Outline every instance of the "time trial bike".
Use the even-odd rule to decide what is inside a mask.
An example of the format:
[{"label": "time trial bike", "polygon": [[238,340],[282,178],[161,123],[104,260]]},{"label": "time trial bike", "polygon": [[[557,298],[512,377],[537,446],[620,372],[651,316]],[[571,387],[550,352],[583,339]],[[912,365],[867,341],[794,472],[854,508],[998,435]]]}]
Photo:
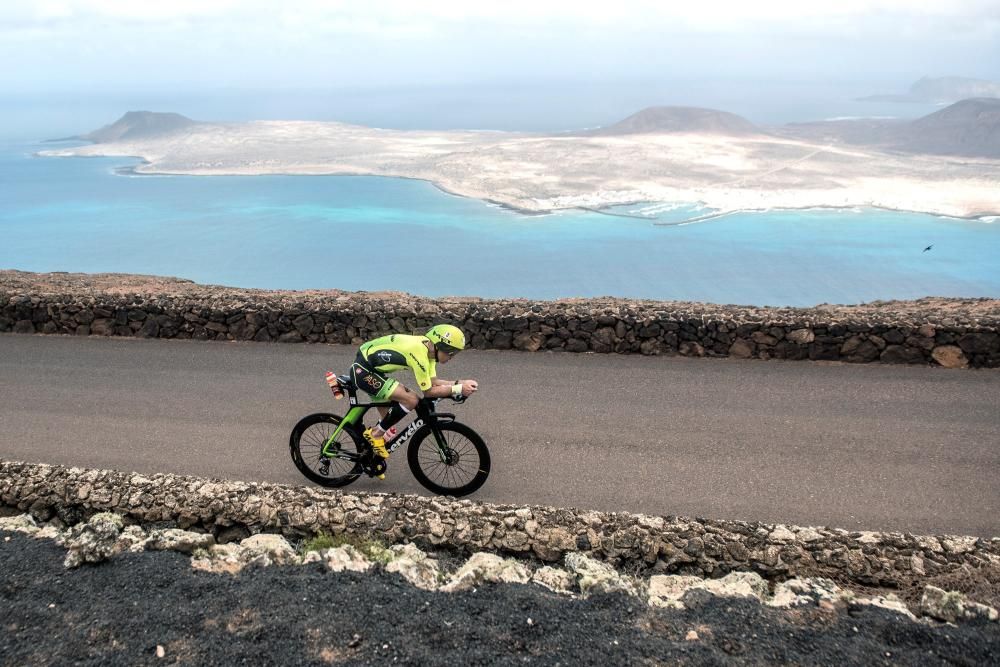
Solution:
[{"label": "time trial bike", "polygon": [[[474,493],[486,482],[491,466],[490,453],[483,439],[471,428],[457,421],[454,414],[436,411],[441,399],[420,398],[416,410],[416,419],[385,445],[390,454],[408,442],[407,459],[411,472],[420,484],[435,494],[459,497]],[[300,472],[311,481],[326,487],[341,487],[351,484],[364,474],[374,478],[387,470],[386,460],[377,455],[364,435],[364,416],[371,408],[390,407],[391,403],[359,403],[357,388],[348,374],[335,378],[349,398],[350,408],[345,416],[328,413],[314,413],[302,418],[292,429],[289,444],[292,460]],[[462,397],[452,401],[463,403],[466,399]]]}]

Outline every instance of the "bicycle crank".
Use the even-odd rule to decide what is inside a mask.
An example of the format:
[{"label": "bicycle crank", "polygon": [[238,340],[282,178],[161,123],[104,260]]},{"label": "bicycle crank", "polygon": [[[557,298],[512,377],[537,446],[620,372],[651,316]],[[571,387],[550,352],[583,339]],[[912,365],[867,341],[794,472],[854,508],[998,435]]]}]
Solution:
[{"label": "bicycle crank", "polygon": [[369,477],[374,477],[385,473],[387,469],[387,464],[386,460],[374,455],[372,462],[363,465],[363,469]]}]

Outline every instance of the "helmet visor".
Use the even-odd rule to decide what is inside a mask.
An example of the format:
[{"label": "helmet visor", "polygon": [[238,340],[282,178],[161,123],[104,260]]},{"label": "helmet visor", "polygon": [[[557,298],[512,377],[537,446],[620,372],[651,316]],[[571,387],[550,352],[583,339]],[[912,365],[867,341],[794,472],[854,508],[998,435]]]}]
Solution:
[{"label": "helmet visor", "polygon": [[456,356],[461,350],[453,346],[443,342],[436,345],[438,350],[446,353],[452,357]]}]

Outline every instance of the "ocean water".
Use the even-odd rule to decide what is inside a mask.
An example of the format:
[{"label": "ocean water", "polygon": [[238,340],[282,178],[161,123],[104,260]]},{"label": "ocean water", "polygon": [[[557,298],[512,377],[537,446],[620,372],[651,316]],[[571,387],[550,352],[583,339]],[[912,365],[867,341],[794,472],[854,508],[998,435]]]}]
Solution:
[{"label": "ocean water", "polygon": [[682,220],[708,212],[691,203],[650,203],[613,209],[639,218],[576,211],[530,217],[476,200],[447,195],[427,182],[377,177],[317,176],[200,177],[127,175],[118,172],[136,163],[132,159],[35,157],[45,144],[21,143],[0,147],[0,267],[31,271],[122,272],[176,276],[204,283],[275,289],[399,290],[429,296],[457,295],[540,298],[614,296],[763,305],[807,305],[935,296],[1000,297],[1000,224],[878,210],[814,210],[737,214],[690,225],[660,226],[653,223]]}]

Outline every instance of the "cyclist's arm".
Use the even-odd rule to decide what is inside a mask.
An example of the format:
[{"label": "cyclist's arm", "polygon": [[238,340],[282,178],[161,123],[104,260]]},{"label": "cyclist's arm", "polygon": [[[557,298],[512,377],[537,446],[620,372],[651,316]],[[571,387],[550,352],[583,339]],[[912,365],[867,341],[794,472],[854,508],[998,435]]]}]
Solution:
[{"label": "cyclist's arm", "polygon": [[469,380],[464,381],[450,380],[446,380],[435,377],[431,379],[431,387],[423,392],[424,396],[430,398],[441,398],[454,396],[453,388],[456,384],[463,387],[461,394],[468,395],[477,389],[477,382]]},{"label": "cyclist's arm", "polygon": [[438,378],[432,378],[432,383],[431,387],[423,391],[423,395],[428,398],[442,398],[452,396],[452,388],[455,383],[454,381],[449,381]]}]

